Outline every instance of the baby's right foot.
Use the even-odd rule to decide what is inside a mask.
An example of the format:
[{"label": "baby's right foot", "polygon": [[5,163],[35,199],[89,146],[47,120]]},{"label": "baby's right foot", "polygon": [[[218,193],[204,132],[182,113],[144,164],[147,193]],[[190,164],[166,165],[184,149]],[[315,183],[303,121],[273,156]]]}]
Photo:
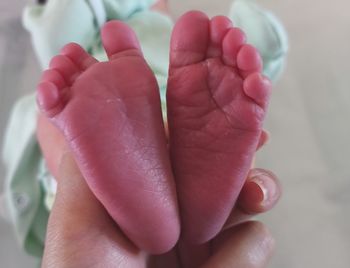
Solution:
[{"label": "baby's right foot", "polygon": [[167,96],[170,149],[172,161],[179,197],[183,236],[189,241],[195,243],[203,243],[214,237],[223,226],[238,196],[248,172],[259,141],[271,89],[270,82],[261,75],[261,58],[252,46],[245,44],[245,35],[238,29],[233,27],[228,18],[219,16],[209,21],[207,16],[199,12],[189,12],[179,19],[174,29],[171,45],[171,58]]},{"label": "baby's right foot", "polygon": [[57,56],[51,61],[50,70],[46,71],[38,88],[38,102],[42,111],[63,133],[90,188],[124,232],[138,247],[154,254],[162,253],[171,249],[177,243],[180,228],[175,187],[171,170],[163,124],[158,86],[154,76],[144,59],[135,35],[125,23],[113,21],[106,24],[102,30],[102,40],[110,60],[100,64],[80,47],[74,44],[67,45],[62,51],[61,55]]}]

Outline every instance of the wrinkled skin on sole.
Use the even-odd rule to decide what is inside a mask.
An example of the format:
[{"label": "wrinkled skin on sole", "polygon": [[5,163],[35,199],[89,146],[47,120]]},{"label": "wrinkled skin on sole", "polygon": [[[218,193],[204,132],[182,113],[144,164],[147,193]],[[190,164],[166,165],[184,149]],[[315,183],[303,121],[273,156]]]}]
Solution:
[{"label": "wrinkled skin on sole", "polygon": [[192,243],[200,244],[212,239],[222,228],[240,192],[251,165],[259,140],[271,90],[270,80],[261,75],[262,61],[256,49],[245,43],[245,34],[233,25],[226,17],[216,17],[210,20],[206,15],[200,12],[189,12],[179,19],[172,34],[169,77],[167,97],[171,158],[177,186],[182,220],[182,237]]}]

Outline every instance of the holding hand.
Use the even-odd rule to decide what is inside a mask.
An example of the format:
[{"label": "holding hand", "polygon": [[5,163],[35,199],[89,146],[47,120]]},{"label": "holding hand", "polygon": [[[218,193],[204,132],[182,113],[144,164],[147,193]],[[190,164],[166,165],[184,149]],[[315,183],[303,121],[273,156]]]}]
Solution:
[{"label": "holding hand", "polygon": [[[201,247],[193,247],[179,243],[175,249],[165,255],[157,256],[151,256],[135,247],[124,235],[100,203],[91,192],[75,163],[73,158],[68,152],[63,158],[59,171],[60,176],[55,204],[51,213],[48,228],[47,238],[43,262],[43,267],[148,267],[156,268],[165,267],[195,267],[196,260],[201,263],[202,267],[243,267],[250,268],[265,267],[272,254],[274,241],[264,225],[258,222],[249,222],[232,226],[221,233],[209,243],[212,250],[210,254],[200,251]],[[262,183],[269,181],[270,187],[275,188],[273,196],[279,196],[280,189],[276,178],[268,172],[261,170],[251,172],[255,178],[248,178],[247,182],[243,189],[242,194],[256,197],[254,203],[248,204],[246,198],[239,198],[238,208],[234,209],[229,224],[230,225],[249,217],[245,210],[249,207],[249,213],[261,212],[269,209],[276,203],[278,198],[267,199],[263,203],[259,202],[259,195],[264,199],[272,188],[267,188],[264,194],[259,193],[258,189],[253,187],[253,181],[260,178]],[[142,222],[140,222],[140,229],[142,229]]]}]

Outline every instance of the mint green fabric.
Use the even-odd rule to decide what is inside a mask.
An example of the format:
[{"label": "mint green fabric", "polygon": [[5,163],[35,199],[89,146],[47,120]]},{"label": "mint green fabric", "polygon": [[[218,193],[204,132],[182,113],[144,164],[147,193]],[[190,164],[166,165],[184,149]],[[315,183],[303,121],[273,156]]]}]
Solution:
[{"label": "mint green fabric", "polygon": [[132,0],[103,0],[104,5],[105,7],[107,18],[108,20],[115,19],[126,20],[130,17],[129,16],[143,10],[146,10],[157,1],[155,0],[136,0],[138,1]]},{"label": "mint green fabric", "polygon": [[13,109],[5,136],[3,152],[4,163],[7,168],[7,175],[5,187],[5,196],[6,205],[10,219],[14,225],[17,238],[21,246],[29,253],[36,256],[41,256],[42,252],[48,215],[48,211],[45,207],[43,202],[44,194],[43,190],[38,180],[38,174],[42,157],[37,143],[35,138],[36,118],[36,108],[33,96],[23,98],[18,102]]},{"label": "mint green fabric", "polygon": [[[59,53],[60,49],[69,42],[74,42],[78,43],[98,59],[102,61],[107,60],[99,35],[100,28],[107,20],[120,19],[128,23],[135,31],[138,36],[146,59],[157,77],[160,89],[164,115],[166,109],[165,98],[168,68],[170,34],[174,24],[169,17],[148,9],[156,0],[49,0],[47,5],[30,5],[25,8],[23,15],[23,25],[30,32],[35,52],[43,69],[47,68],[51,58]],[[35,132],[37,113],[34,94],[23,98],[18,101],[13,109],[9,122],[4,143],[3,157],[7,172],[4,197],[6,201],[6,207],[20,244],[27,253],[40,257],[42,253],[48,216],[48,212],[53,204],[56,188],[55,182],[47,170],[36,140]],[[244,29],[248,37],[248,41],[257,47],[261,53],[264,61],[264,73],[273,80],[277,79],[283,67],[288,46],[286,34],[281,24],[273,15],[259,7],[252,0],[236,0],[233,4],[229,14],[236,24]]]},{"label": "mint green fabric", "polygon": [[98,33],[98,30],[95,24],[94,14],[91,11],[90,6],[86,0],[54,0],[49,2],[45,5],[31,5],[26,7],[23,14],[23,26],[29,31],[31,35],[34,49],[43,69],[47,68],[50,60],[54,56],[55,56],[64,45],[70,42],[75,42],[80,44],[86,49],[88,49],[89,44],[93,44]]},{"label": "mint green fabric", "polygon": [[289,47],[287,34],[281,22],[270,12],[258,6],[255,0],[235,0],[233,3],[229,12],[229,16],[237,27],[243,29],[247,36],[247,41],[255,46],[259,51],[262,57],[264,65],[264,74],[269,77],[272,81],[276,81],[282,73]]}]

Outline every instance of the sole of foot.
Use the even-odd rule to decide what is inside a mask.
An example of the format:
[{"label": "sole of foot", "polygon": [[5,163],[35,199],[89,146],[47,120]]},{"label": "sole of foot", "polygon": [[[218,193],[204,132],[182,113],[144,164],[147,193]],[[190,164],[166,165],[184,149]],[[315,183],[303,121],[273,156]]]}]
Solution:
[{"label": "sole of foot", "polygon": [[271,92],[271,82],[261,74],[262,68],[262,61],[257,50],[246,42],[245,34],[239,29],[234,27],[228,18],[221,16],[210,19],[202,12],[192,11],[182,16],[176,24],[172,36],[167,97],[170,150],[173,168],[176,180],[182,220],[182,237],[192,243],[203,243],[214,237],[222,228],[234,205],[249,170],[261,136],[263,123]]},{"label": "sole of foot", "polygon": [[68,44],[62,49],[61,54],[52,59],[49,70],[43,73],[37,92],[37,101],[42,113],[60,129],[73,153],[76,161],[90,188],[111,216],[129,238],[140,248],[154,254],[162,253],[171,249],[178,240],[180,228],[175,187],[168,152],[162,117],[158,85],[154,76],[144,59],[137,39],[133,31],[124,23],[117,21],[110,21],[102,28],[102,41],[109,58],[109,62],[98,62],[77,44]]}]

